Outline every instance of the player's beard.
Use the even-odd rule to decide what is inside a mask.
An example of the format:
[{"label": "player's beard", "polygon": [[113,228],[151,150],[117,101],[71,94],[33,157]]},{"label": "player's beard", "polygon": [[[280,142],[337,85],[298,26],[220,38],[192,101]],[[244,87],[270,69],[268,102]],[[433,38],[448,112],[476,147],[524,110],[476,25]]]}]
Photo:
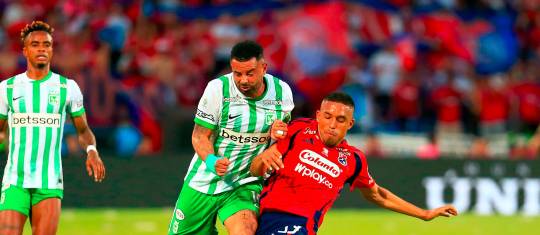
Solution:
[{"label": "player's beard", "polygon": [[37,63],[35,66],[36,68],[42,70],[40,69],[44,69],[47,65],[47,63]]}]

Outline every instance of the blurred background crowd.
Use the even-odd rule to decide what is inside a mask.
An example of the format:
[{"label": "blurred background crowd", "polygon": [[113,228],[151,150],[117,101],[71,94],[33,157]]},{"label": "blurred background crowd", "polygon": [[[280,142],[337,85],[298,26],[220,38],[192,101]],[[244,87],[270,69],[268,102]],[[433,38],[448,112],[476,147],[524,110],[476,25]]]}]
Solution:
[{"label": "blurred background crowd", "polygon": [[[442,156],[480,158],[536,159],[539,155],[540,137],[537,130],[540,123],[540,0],[401,0],[311,1],[264,0],[254,1],[216,0],[154,1],[132,0],[107,1],[97,0],[33,0],[13,1],[0,1],[0,65],[0,78],[5,79],[26,69],[19,38],[20,29],[33,20],[42,19],[55,28],[52,70],[76,81],[83,91],[89,124],[95,132],[101,149],[113,155],[129,158],[136,155],[157,156],[164,152],[191,151],[191,133],[196,105],[208,81],[229,71],[229,55],[231,47],[239,40],[254,39],[263,45],[270,73],[287,81],[294,90],[296,107],[292,117],[312,116],[322,98],[331,91],[342,90],[354,96],[357,107],[355,113],[356,123],[351,140],[372,157],[416,156],[428,159]],[[74,129],[67,124],[65,135],[65,151],[74,155],[80,154]]]}]

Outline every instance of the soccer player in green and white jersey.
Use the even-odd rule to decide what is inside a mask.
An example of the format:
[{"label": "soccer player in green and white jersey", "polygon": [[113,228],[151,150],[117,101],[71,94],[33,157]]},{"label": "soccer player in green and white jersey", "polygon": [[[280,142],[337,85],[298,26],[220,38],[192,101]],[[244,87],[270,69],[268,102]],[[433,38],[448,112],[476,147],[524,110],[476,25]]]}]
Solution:
[{"label": "soccer player in green and white jersey", "polygon": [[61,145],[64,121],[67,115],[71,117],[76,128],[81,146],[87,149],[86,169],[89,175],[99,182],[105,178],[105,168],[99,156],[95,146],[95,137],[87,124],[81,91],[75,82],[60,75],[50,71],[50,63],[53,53],[52,28],[46,23],[39,21],[35,21],[25,27],[21,32],[21,38],[23,45],[23,53],[27,61],[27,71],[5,80],[0,83],[0,129],[4,129],[7,119],[9,134],[9,154],[3,177],[2,188],[0,199],[0,234],[22,234],[25,221],[29,216],[33,234],[55,234],[57,229],[63,195],[63,181],[61,159]]},{"label": "soccer player in green and white jersey", "polygon": [[294,106],[290,87],[278,78],[266,73],[267,66],[264,60],[262,47],[253,41],[246,41],[236,44],[232,49],[230,62],[232,73],[220,77],[209,82],[199,103],[192,138],[192,143],[196,153],[191,162],[169,226],[169,234],[218,234],[215,225],[217,216],[231,235],[254,234],[257,227],[258,197],[261,190],[261,179],[250,175],[249,168],[252,159],[268,147],[271,139],[280,139],[286,136],[286,123]]}]

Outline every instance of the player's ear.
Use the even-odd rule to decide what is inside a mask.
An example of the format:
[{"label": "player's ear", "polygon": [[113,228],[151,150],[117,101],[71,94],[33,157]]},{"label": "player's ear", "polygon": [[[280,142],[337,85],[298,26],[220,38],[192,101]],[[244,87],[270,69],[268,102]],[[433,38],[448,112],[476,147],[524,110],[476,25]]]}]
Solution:
[{"label": "player's ear", "polygon": [[349,126],[348,126],[347,130],[349,130],[354,126],[355,120],[354,118],[351,118],[349,122]]}]

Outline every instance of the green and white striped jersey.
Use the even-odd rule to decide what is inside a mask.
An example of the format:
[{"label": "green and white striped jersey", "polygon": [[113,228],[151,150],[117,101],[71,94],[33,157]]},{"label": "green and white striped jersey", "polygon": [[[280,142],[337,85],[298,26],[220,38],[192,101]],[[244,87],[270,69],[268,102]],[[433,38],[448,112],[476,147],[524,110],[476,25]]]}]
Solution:
[{"label": "green and white striped jersey", "polygon": [[40,80],[33,80],[27,77],[26,73],[19,74],[0,83],[0,118],[8,119],[9,129],[9,154],[3,177],[3,185],[14,185],[26,188],[57,189],[63,189],[63,182],[61,158],[61,146],[64,122],[66,117],[66,113],[73,117],[81,116],[85,111],[83,105],[83,96],[76,82],[50,71],[47,76]]},{"label": "green and white striped jersey", "polygon": [[235,85],[232,72],[209,82],[199,103],[195,119],[196,124],[214,130],[216,138],[214,144],[214,150],[217,155],[227,157],[231,162],[227,174],[221,177],[207,170],[206,166],[196,153],[191,162],[185,181],[192,188],[205,194],[216,194],[230,190],[247,183],[259,180],[260,178],[252,177],[249,171],[251,160],[270,145],[270,136],[269,129],[275,119],[290,119],[290,113],[294,107],[291,89],[286,83],[268,73],[264,76],[266,87],[262,97],[255,99],[244,96]]}]

